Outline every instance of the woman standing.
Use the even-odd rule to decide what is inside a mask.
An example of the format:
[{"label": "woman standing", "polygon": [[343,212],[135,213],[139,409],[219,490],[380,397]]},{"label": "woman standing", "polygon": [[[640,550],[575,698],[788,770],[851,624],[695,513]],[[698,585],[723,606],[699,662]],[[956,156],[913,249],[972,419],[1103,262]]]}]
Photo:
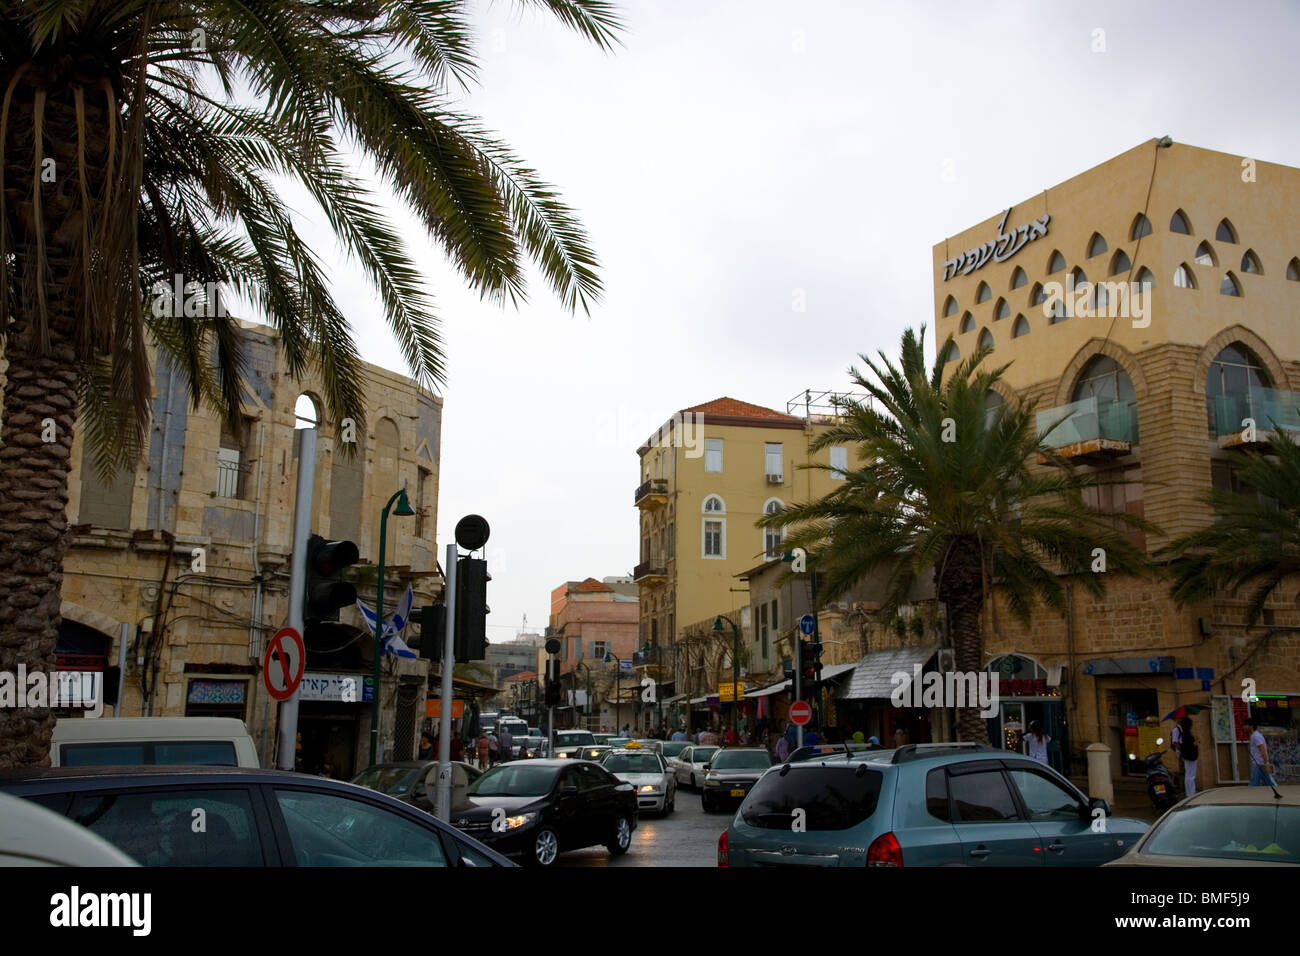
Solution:
[{"label": "woman standing", "polygon": [[1028,746],[1028,755],[1033,759],[1048,765],[1048,753],[1047,746],[1052,738],[1044,733],[1041,723],[1036,720],[1030,723],[1025,739]]},{"label": "woman standing", "polygon": [[1176,748],[1184,764],[1184,790],[1185,796],[1192,796],[1196,791],[1196,771],[1199,749],[1192,728],[1192,722],[1190,716],[1183,716],[1178,723],[1180,733]]}]

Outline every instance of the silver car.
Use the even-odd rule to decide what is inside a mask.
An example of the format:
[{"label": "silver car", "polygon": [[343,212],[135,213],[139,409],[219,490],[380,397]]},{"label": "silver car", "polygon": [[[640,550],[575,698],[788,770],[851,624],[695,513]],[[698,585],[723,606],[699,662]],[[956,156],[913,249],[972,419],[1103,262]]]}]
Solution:
[{"label": "silver car", "polygon": [[682,750],[676,759],[674,774],[677,784],[691,788],[702,788],[706,773],[704,766],[721,747],[713,745],[693,745]]},{"label": "silver car", "polygon": [[633,785],[637,794],[638,808],[641,812],[656,811],[668,815],[674,811],[677,784],[675,777],[659,754],[647,748],[612,750],[605,754],[600,765],[620,780]]}]

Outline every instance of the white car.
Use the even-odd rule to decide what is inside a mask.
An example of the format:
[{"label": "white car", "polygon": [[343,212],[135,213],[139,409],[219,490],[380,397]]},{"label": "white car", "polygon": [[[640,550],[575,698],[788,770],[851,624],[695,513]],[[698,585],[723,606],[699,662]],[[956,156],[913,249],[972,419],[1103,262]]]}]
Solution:
[{"label": "white car", "polygon": [[135,860],[90,830],[34,802],[0,792],[0,866],[134,867],[139,865]]},{"label": "white car", "polygon": [[636,791],[639,811],[653,811],[671,814],[674,809],[677,784],[675,777],[659,754],[648,748],[631,747],[608,751],[601,761],[601,766],[621,781],[633,785]]},{"label": "white car", "polygon": [[693,788],[702,788],[706,773],[704,767],[721,747],[713,745],[693,745],[682,750],[676,759],[674,774],[677,784]]}]

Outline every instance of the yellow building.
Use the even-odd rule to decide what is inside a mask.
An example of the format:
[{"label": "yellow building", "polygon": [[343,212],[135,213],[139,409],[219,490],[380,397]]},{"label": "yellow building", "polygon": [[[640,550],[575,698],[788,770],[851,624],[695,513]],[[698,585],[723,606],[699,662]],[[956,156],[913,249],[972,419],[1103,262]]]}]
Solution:
[{"label": "yellow building", "polygon": [[[994,364],[1010,363],[1001,391],[989,400],[1034,402],[1040,433],[1065,418],[1047,440],[1077,467],[1121,479],[1093,504],[1143,516],[1161,531],[1133,539],[1151,551],[1212,519],[1200,497],[1212,487],[1240,487],[1225,450],[1245,446],[1266,450],[1272,422],[1300,429],[1300,192],[1300,170],[1165,141],[1149,141],[934,246],[937,342],[956,336],[951,361],[988,343]],[[1101,601],[1074,587],[1064,619],[1042,609],[1024,629],[1000,598],[987,603],[986,652],[1004,677],[1004,699],[993,737],[1014,743],[1019,728],[1035,717],[1077,757],[1092,740],[1111,745],[1115,773],[1135,770],[1125,755],[1142,749],[1137,732],[1147,717],[1162,718],[1183,704],[1207,707],[1193,719],[1201,745],[1200,786],[1246,777],[1243,686],[1254,686],[1261,700],[1251,706],[1271,736],[1283,778],[1300,770],[1300,621],[1291,587],[1283,587],[1257,627],[1245,627],[1244,601],[1231,594],[1180,610],[1169,597],[1167,580],[1144,581],[1115,576]]]},{"label": "yellow building", "polygon": [[[633,575],[640,592],[640,643],[650,648],[649,659],[665,691],[694,698],[717,693],[719,677],[730,682],[731,667],[719,668],[716,661],[671,650],[685,631],[710,630],[716,615],[726,615],[740,628],[745,645],[752,643],[758,623],[750,619],[748,594],[737,576],[769,556],[783,552],[781,532],[755,526],[762,515],[829,494],[839,480],[829,468],[848,466],[848,449],[841,446],[810,455],[809,445],[827,421],[807,406],[804,418],[725,397],[678,411],[638,449],[641,479],[634,498],[640,513],[640,560]],[[754,661],[754,670],[769,670],[772,663]],[[766,622],[773,631],[788,626],[788,622]],[[733,635],[729,629],[720,644],[729,644]]]},{"label": "yellow building", "polygon": [[[74,536],[65,561],[58,652],[61,667],[101,672],[114,695],[124,633],[126,668],[119,714],[231,716],[246,720],[268,766],[274,758],[277,706],[263,685],[259,666],[268,637],[289,619],[288,592],[299,447],[298,424],[319,420],[312,531],[331,539],[354,540],[361,556],[358,592],[373,608],[380,513],[389,496],[404,486],[418,515],[388,520],[385,606],[389,612],[410,583],[420,607],[441,587],[434,558],[442,401],[400,374],[364,364],[365,426],[324,421],[318,381],[291,379],[269,328],[248,324],[242,326],[248,367],[242,428],[231,433],[209,409],[192,410],[183,373],[157,360],[149,448],[138,466],[108,485],[97,479],[79,433],[73,449],[67,512]],[[341,638],[328,647],[309,644],[299,717],[303,768],[317,772],[328,762],[334,776],[345,778],[366,765],[372,696],[371,641],[355,606],[341,611]],[[418,738],[425,711],[427,661],[386,658],[381,689],[381,754],[405,754]],[[357,443],[354,457],[342,453],[348,441]],[[345,679],[354,678],[354,695],[346,694]]]}]

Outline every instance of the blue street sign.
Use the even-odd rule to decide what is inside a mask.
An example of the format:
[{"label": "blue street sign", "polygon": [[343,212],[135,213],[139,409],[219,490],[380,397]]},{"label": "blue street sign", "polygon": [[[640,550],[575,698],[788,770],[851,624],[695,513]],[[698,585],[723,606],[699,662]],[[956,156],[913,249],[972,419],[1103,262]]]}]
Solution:
[{"label": "blue street sign", "polygon": [[620,661],[620,670],[626,671],[630,671],[634,669],[634,665],[632,661],[628,660]]},{"label": "blue street sign", "polygon": [[815,627],[815,621],[812,615],[806,614],[800,618],[799,627],[802,634],[810,636],[814,633]]}]

